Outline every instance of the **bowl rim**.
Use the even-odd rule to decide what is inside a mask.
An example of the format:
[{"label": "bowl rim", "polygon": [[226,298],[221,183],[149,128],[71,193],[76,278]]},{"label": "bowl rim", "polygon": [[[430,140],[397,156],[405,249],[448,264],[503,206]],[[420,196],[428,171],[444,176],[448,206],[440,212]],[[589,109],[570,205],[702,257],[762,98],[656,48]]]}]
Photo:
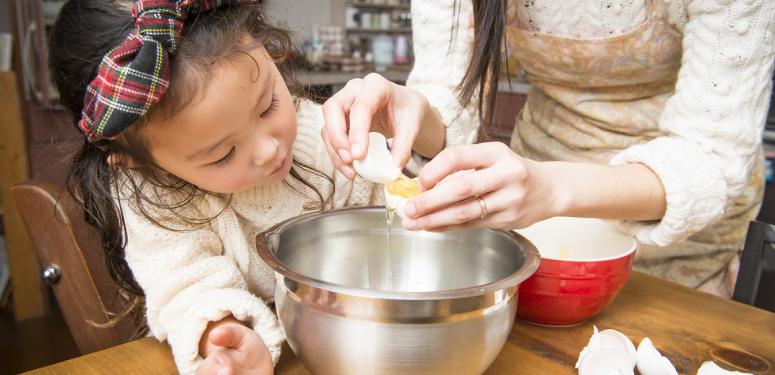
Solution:
[{"label": "bowl rim", "polygon": [[541,259],[544,260],[548,260],[560,262],[587,263],[594,263],[612,261],[623,259],[631,256],[639,247],[639,243],[634,237],[630,237],[631,243],[632,243],[628,250],[619,254],[613,256],[596,258],[582,259],[563,259],[555,257],[549,256],[542,256]]},{"label": "bowl rim", "polygon": [[256,246],[260,259],[272,269],[276,274],[307,285],[337,293],[369,298],[411,300],[429,300],[463,298],[481,295],[518,285],[534,274],[538,268],[541,257],[533,243],[520,234],[510,231],[491,229],[477,229],[494,232],[511,239],[521,246],[524,252],[524,262],[522,266],[507,276],[486,284],[475,286],[437,291],[412,292],[408,291],[390,291],[351,287],[316,279],[297,272],[288,267],[276,257],[275,248],[283,231],[294,225],[313,220],[321,216],[332,216],[350,214],[355,211],[368,211],[385,210],[385,206],[363,206],[337,209],[311,213],[291,218],[276,225],[256,236]]},{"label": "bowl rim", "polygon": [[[640,243],[633,235],[617,230],[618,234],[628,238],[630,245],[627,250],[612,256],[582,259],[563,259],[548,255],[541,255],[541,260],[548,260],[560,262],[583,263],[588,263],[612,261],[626,258],[631,256],[640,247]],[[569,219],[598,220],[596,221],[606,222],[606,219],[585,217],[559,216],[555,216],[544,220],[548,220],[556,218]],[[519,229],[513,229],[512,232],[518,233],[519,230],[522,230],[526,228],[521,228]]]}]

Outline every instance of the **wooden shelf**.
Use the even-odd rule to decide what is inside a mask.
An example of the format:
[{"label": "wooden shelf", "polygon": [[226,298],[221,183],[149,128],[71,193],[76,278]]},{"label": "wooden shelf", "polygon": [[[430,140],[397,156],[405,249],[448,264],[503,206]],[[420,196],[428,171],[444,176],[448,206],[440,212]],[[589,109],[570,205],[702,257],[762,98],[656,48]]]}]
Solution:
[{"label": "wooden shelf", "polygon": [[393,34],[400,33],[412,33],[412,28],[388,29],[374,29],[368,28],[370,29],[364,28],[347,28],[345,32],[352,33],[389,33]]},{"label": "wooden shelf", "polygon": [[[320,71],[302,71],[297,73],[296,77],[299,83],[308,86],[323,86],[328,85],[343,86],[351,79],[362,78],[374,69],[368,69],[361,72]],[[408,70],[402,71],[388,70],[383,72],[379,72],[382,76],[391,81],[401,83],[405,83],[409,74]],[[387,69],[393,68],[394,69],[402,66],[392,66]]]},{"label": "wooden shelf", "polygon": [[376,4],[364,3],[355,3],[351,1],[346,4],[349,6],[366,9],[383,10],[410,10],[410,4],[400,5]]}]

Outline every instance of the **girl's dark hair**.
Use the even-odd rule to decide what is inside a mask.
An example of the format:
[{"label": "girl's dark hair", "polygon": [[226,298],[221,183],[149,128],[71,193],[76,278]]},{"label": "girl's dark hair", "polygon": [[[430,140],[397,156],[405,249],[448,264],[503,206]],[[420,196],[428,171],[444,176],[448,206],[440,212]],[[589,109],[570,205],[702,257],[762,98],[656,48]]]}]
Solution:
[{"label": "girl's dark hair", "polygon": [[[116,194],[128,191],[133,205],[151,222],[172,230],[185,230],[170,227],[150,213],[163,211],[165,216],[183,220],[194,227],[208,223],[213,217],[194,217],[184,214],[186,205],[208,194],[223,196],[226,206],[230,196],[207,192],[161,170],[150,155],[147,140],[137,131],[147,124],[142,120],[129,128],[117,139],[108,143],[106,151],[86,142],[74,157],[67,181],[69,192],[84,205],[86,219],[98,232],[109,272],[121,289],[140,297],[144,294],[123,257],[127,238],[120,206],[116,204]],[[245,54],[259,44],[264,46],[276,63],[294,97],[303,97],[305,92],[293,79],[290,58],[293,51],[293,42],[289,33],[264,22],[263,11],[259,5],[234,7],[223,7],[191,17],[186,21],[181,42],[175,55],[171,57],[170,86],[162,99],[151,111],[166,116],[189,104],[208,78],[214,64],[219,60]],[[74,125],[80,120],[86,88],[96,75],[99,63],[109,50],[119,45],[133,30],[134,20],[130,13],[133,2],[129,0],[70,0],[62,7],[51,33],[49,66],[62,103],[72,115]],[[324,198],[320,190],[302,176],[315,175],[333,183],[330,177],[295,159],[289,176],[313,191],[317,202],[315,206],[324,209],[330,201],[334,191]],[[286,179],[285,183],[301,194],[304,188],[297,188]],[[252,36],[255,44],[246,46],[246,36]],[[108,164],[108,155],[118,162]]]},{"label": "girl's dark hair", "polygon": [[[463,107],[469,104],[474,94],[478,92],[478,109],[482,127],[480,131],[480,140],[484,139],[487,132],[493,121],[495,103],[503,54],[506,50],[505,40],[506,0],[471,0],[473,4],[474,38],[470,63],[462,80],[458,86],[458,97]],[[456,3],[456,9],[460,8],[460,3]]]}]

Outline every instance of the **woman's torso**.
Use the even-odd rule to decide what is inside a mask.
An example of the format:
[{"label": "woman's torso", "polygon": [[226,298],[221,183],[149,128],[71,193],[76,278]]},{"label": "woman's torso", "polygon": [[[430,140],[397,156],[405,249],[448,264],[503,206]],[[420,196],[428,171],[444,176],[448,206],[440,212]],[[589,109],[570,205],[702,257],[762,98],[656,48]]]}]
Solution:
[{"label": "woman's torso", "polygon": [[[668,135],[659,125],[660,116],[667,100],[673,95],[682,57],[682,32],[674,25],[675,9],[669,8],[678,0],[659,1],[641,0],[604,2],[597,0],[558,2],[547,0],[516,0],[509,3],[507,33],[510,65],[523,69],[532,87],[513,133],[511,145],[516,152],[531,159],[607,163],[616,154],[633,145],[645,143],[655,138]],[[682,243],[663,248],[644,247],[639,253],[638,266],[643,270],[687,285],[696,287],[717,273],[732,259],[742,246],[748,221],[755,217],[762,196],[763,176],[762,160],[760,157],[750,176],[747,191],[729,207],[723,219]]]}]

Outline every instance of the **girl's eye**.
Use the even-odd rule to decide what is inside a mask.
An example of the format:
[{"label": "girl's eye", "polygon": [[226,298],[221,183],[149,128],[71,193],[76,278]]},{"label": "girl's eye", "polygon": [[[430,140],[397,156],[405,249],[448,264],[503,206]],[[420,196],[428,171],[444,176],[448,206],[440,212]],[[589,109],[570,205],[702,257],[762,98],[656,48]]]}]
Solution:
[{"label": "girl's eye", "polygon": [[230,162],[234,155],[235,151],[235,147],[233,146],[227,154],[222,158],[212,163],[212,165],[216,166],[217,167],[223,167],[227,165]]},{"label": "girl's eye", "polygon": [[277,107],[279,103],[274,93],[273,92],[271,103],[268,109],[264,111],[264,112],[260,114],[260,117],[263,118],[269,115],[272,111],[276,110]]}]

